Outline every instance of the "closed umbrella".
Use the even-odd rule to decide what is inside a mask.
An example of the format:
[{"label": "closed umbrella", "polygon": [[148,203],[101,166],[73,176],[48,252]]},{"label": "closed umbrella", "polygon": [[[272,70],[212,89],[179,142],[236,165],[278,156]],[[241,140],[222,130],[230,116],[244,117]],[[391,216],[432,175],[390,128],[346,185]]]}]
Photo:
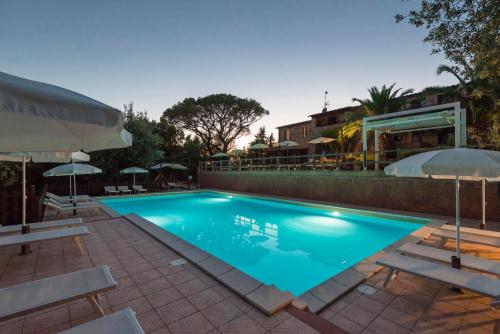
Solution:
[{"label": "closed umbrella", "polygon": [[133,174],[133,186],[135,186],[135,174],[142,174],[149,173],[147,170],[139,167],[131,167],[127,168],[120,170],[120,174]]},{"label": "closed umbrella", "polygon": [[418,154],[402,160],[388,166],[384,170],[385,174],[401,177],[429,177],[439,179],[455,179],[455,196],[456,208],[455,212],[456,226],[456,254],[452,258],[452,263],[454,267],[460,267],[460,217],[459,180],[488,181],[500,181],[500,152],[495,151],[461,148],[439,150]]},{"label": "closed umbrella", "polygon": [[[81,150],[89,152],[98,150],[127,147],[132,145],[132,135],[123,128],[123,117],[120,111],[95,100],[75,92],[56,86],[26,79],[0,72],[0,152],[75,152]],[[23,226],[22,233],[29,233],[26,226],[25,213],[22,222]],[[25,194],[25,173],[23,173],[23,194]],[[25,212],[25,196],[23,196],[23,212]]]}]

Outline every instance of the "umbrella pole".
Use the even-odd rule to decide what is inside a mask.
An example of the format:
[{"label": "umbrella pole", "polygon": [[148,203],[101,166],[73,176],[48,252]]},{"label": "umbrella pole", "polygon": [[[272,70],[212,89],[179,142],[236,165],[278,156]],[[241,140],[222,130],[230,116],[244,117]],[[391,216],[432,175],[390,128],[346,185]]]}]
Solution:
[{"label": "umbrella pole", "polygon": [[135,187],[135,173],[133,173],[133,187]]},{"label": "umbrella pole", "polygon": [[[29,227],[30,226],[26,224],[26,157],[27,156],[23,155],[22,168],[22,231],[21,229],[22,234],[27,234],[30,232]],[[18,255],[26,255],[31,253],[30,245],[28,244],[25,244],[21,245],[21,251]]]},{"label": "umbrella pole", "polygon": [[479,227],[481,229],[485,229],[486,217],[486,193],[485,188],[486,180],[484,179],[482,179],[482,221]]},{"label": "umbrella pole", "polygon": [[[73,206],[76,207],[77,203],[76,184],[76,174],[73,174],[73,193],[74,195]],[[73,211],[73,215],[77,215],[75,214],[77,213],[76,208]],[[71,179],[71,174],[70,177]]]},{"label": "umbrella pole", "polygon": [[460,198],[459,187],[460,189],[459,180],[459,176],[457,175],[455,179],[455,194],[456,208],[455,212],[456,216],[456,255],[452,257],[452,267],[455,268],[459,269],[461,268],[460,253]]}]

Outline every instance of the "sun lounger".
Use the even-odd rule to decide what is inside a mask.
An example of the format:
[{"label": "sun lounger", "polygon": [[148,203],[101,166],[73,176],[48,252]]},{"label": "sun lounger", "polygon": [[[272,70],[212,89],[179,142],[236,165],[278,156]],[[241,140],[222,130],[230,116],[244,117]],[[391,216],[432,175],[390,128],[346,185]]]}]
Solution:
[{"label": "sun lounger", "polygon": [[52,199],[48,199],[44,201],[44,204],[56,210],[57,211],[56,218],[62,213],[66,213],[75,211],[76,210],[87,209],[91,209],[95,210],[99,208],[100,206],[101,205],[97,202],[87,202],[72,204],[63,204],[56,202]]},{"label": "sun lounger", "polygon": [[[490,246],[496,247],[500,247],[500,239],[491,237],[476,235],[478,234],[472,234],[464,232],[460,232],[460,240],[464,242],[472,243]],[[432,232],[432,235],[442,238],[441,245],[444,245],[448,239],[456,239],[456,232],[442,229],[439,229]]]},{"label": "sun lounger", "polygon": [[[83,220],[80,218],[69,218],[71,219],[66,219],[50,221],[46,221],[29,224],[30,228],[30,231],[34,231],[44,229],[51,228],[70,227],[79,225],[83,224]],[[10,233],[21,232],[22,228],[22,224],[15,224],[17,225],[0,226],[0,234],[6,233]]]},{"label": "sun lounger", "polygon": [[15,285],[0,289],[0,321],[3,321],[55,306],[68,303],[82,298],[86,298],[92,306],[95,312],[100,316],[104,316],[104,311],[98,295],[115,288],[117,284],[113,278],[108,267],[104,265],[105,266],[95,267],[25,283]]},{"label": "sun lounger", "polygon": [[105,191],[105,195],[109,195],[118,194],[121,192],[117,190],[115,186],[105,186],[104,189]]},{"label": "sun lounger", "polygon": [[146,192],[149,190],[142,187],[144,186],[140,185],[136,185],[132,187],[134,191],[136,191],[140,193],[142,192]]},{"label": "sun lounger", "polygon": [[185,183],[175,183],[175,185],[179,188],[187,190],[189,190],[189,186]]},{"label": "sun lounger", "polygon": [[390,268],[390,271],[384,283],[384,287],[389,283],[391,279],[395,277],[394,273],[400,271],[406,272],[415,275],[431,279],[480,294],[492,298],[491,306],[496,307],[500,306],[500,280],[496,279],[492,279],[480,274],[457,269],[444,265],[434,263],[394,253],[386,256],[376,261],[377,264]]},{"label": "sun lounger", "polygon": [[[446,263],[451,263],[451,256],[455,254],[455,252],[418,244],[407,243],[397,249],[403,254],[417,256]],[[463,267],[495,275],[500,275],[500,262],[493,260],[489,260],[465,254],[461,254],[461,264]]]},{"label": "sun lounger", "polygon": [[[498,238],[500,239],[500,232],[485,230],[474,228],[460,227],[460,231],[461,233],[465,233],[473,235],[476,235],[485,237]],[[454,225],[443,225],[439,228],[446,231],[451,231],[455,232],[456,230],[456,226]]]},{"label": "sun lounger", "polygon": [[118,186],[117,188],[122,194],[126,194],[127,193],[131,194],[132,190],[130,190],[128,186]]},{"label": "sun lounger", "polygon": [[34,242],[44,241],[57,239],[72,238],[75,244],[83,256],[84,252],[79,237],[87,235],[90,233],[86,226],[80,226],[78,227],[73,227],[61,229],[45,231],[36,232],[25,234],[18,234],[0,237],[0,248],[3,247],[28,244]]},{"label": "sun lounger", "polygon": [[134,334],[144,334],[144,332],[131,308],[127,308],[94,320],[58,333],[60,334],[84,334],[107,333]]},{"label": "sun lounger", "polygon": [[59,196],[52,193],[47,192],[45,197],[51,198],[60,203],[71,203],[76,200],[76,202],[82,202],[91,201],[91,198],[87,195],[78,195],[73,197],[65,196]]}]

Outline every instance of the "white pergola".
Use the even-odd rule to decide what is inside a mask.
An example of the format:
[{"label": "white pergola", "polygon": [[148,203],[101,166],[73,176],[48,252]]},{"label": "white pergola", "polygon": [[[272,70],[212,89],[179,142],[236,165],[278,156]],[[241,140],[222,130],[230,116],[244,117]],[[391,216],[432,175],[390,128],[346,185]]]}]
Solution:
[{"label": "white pergola", "polygon": [[378,168],[379,162],[378,141],[380,132],[398,133],[437,129],[454,127],[455,147],[461,147],[466,145],[466,110],[460,108],[460,102],[444,104],[434,106],[415,109],[363,118],[363,167],[367,170],[367,137],[369,131],[374,131],[374,136],[375,140],[374,147],[375,151],[374,156],[376,171]]}]

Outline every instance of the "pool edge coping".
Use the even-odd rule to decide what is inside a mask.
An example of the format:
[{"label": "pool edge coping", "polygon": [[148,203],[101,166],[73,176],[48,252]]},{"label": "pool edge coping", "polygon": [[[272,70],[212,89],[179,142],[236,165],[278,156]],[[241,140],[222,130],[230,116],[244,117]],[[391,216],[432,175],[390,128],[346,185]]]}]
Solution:
[{"label": "pool edge coping", "polygon": [[[133,213],[123,216],[99,200],[105,212],[113,217],[123,217],[130,222],[163,244],[188,260],[201,270],[205,272],[266,314],[271,315],[292,303],[304,307],[305,303],[311,312],[318,313],[339,299],[347,293],[384,268],[374,262],[380,258],[391,253],[398,252],[397,248],[406,243],[418,243],[422,240],[427,238],[437,229],[448,221],[432,218],[422,218],[430,221],[411,233],[331,277],[298,296],[294,296],[288,291],[283,292],[275,287],[261,282],[192,244],[159,227],[152,222]],[[312,201],[308,202],[266,195],[223,191],[211,189],[199,189],[201,190],[171,192],[161,193],[161,195],[203,192],[212,192],[226,194],[235,194],[249,196],[256,196],[288,202],[304,203],[310,206],[333,206],[323,202]],[[404,217],[406,215],[381,212],[379,214]],[[360,211],[377,212],[368,210],[345,208],[349,210]],[[136,196],[124,196],[124,198]]]}]

